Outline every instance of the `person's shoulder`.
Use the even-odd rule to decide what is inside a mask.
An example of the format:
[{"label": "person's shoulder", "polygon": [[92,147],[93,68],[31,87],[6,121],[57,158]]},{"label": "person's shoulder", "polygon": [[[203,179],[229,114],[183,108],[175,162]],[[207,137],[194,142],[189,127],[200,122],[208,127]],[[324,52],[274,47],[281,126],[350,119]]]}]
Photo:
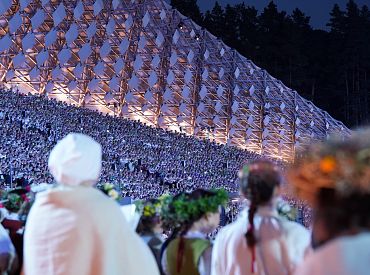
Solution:
[{"label": "person's shoulder", "polygon": [[343,270],[341,270],[341,263],[338,259],[338,253],[340,249],[338,249],[336,241],[332,241],[313,251],[306,256],[304,261],[298,266],[296,270],[295,275],[300,275],[323,274],[343,274]]},{"label": "person's shoulder", "polygon": [[246,231],[247,225],[247,221],[245,220],[244,222],[243,216],[240,216],[237,220],[221,228],[216,236],[216,241],[230,241],[230,239],[234,238],[243,237]]},{"label": "person's shoulder", "polygon": [[286,220],[282,220],[282,225],[287,234],[296,234],[294,233],[301,235],[301,234],[310,236],[310,234],[309,230],[301,224],[293,221]]},{"label": "person's shoulder", "polygon": [[290,248],[303,253],[310,246],[311,240],[311,235],[309,230],[302,225],[298,223],[290,221],[286,221],[282,222],[282,226],[284,231],[284,239]]},{"label": "person's shoulder", "polygon": [[237,221],[235,221],[226,225],[220,229],[217,235],[217,237],[227,235],[229,232],[237,230],[236,229],[237,225]]}]

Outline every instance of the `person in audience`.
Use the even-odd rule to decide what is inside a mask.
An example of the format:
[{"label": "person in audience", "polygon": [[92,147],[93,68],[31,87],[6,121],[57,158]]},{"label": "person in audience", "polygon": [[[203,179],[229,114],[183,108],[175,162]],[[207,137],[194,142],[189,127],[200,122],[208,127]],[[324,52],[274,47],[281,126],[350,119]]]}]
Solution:
[{"label": "person in audience", "polygon": [[292,222],[279,216],[276,205],[281,183],[281,176],[277,166],[268,161],[261,160],[245,166],[240,172],[240,189],[243,196],[249,200],[250,205],[242,211],[238,219],[231,224],[221,229],[216,238],[214,245],[212,259],[212,275],[227,275],[270,274],[278,275],[281,274],[292,274],[296,266],[303,260],[304,254],[310,243],[310,235],[307,229],[298,223]]},{"label": "person in audience", "polygon": [[158,199],[151,199],[146,201],[141,205],[137,205],[138,209],[140,209],[141,215],[136,231],[150,248],[152,252],[156,259],[159,268],[161,269],[160,254],[162,245],[164,241],[162,236],[163,232],[162,223],[160,215],[161,209],[161,201]]},{"label": "person in audience", "polygon": [[[15,248],[5,228],[0,224],[0,274],[2,275],[13,274],[20,274],[16,272],[19,270],[19,265],[17,256]],[[0,211],[0,222],[4,221],[5,215],[5,211]]]},{"label": "person in audience", "polygon": [[356,275],[362,275],[369,274],[370,268],[370,135],[370,129],[363,129],[356,132],[348,139],[344,140],[333,138],[324,143],[313,145],[306,150],[303,155],[287,172],[287,177],[299,197],[309,202],[314,209],[313,228],[313,241],[315,245],[314,251],[308,255],[304,262],[297,270],[296,275],[319,275],[330,274],[343,275],[347,274]]},{"label": "person in audience", "polygon": [[56,274],[65,275],[98,275],[130,274],[135,275],[142,274],[155,275],[159,274],[155,260],[149,249],[136,233],[130,229],[117,203],[92,186],[97,182],[101,171],[102,151],[101,145],[87,135],[72,133],[58,142],[49,155],[48,166],[57,184],[52,188],[37,194],[26,223],[24,242],[24,275]]},{"label": "person in audience", "polygon": [[217,228],[219,224],[220,218],[219,210],[222,205],[226,204],[228,197],[227,193],[223,190],[213,191],[208,191],[201,189],[197,189],[190,193],[184,194],[174,201],[172,206],[175,210],[176,218],[181,225],[180,235],[172,240],[165,249],[162,261],[163,270],[166,275],[203,275],[210,274],[212,249],[211,243],[206,236]]}]

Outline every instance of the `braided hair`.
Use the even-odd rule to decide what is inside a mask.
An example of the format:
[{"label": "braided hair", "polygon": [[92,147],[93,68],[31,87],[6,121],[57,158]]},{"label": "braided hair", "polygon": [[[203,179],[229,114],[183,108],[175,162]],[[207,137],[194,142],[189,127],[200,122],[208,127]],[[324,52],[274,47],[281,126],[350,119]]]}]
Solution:
[{"label": "braided hair", "polygon": [[250,200],[250,206],[248,214],[248,229],[245,235],[246,241],[249,248],[254,248],[257,242],[257,237],[256,239],[255,232],[254,217],[257,211],[259,206],[269,203],[273,197],[274,191],[276,187],[280,186],[281,181],[281,177],[279,172],[276,166],[272,162],[265,160],[258,160],[249,165],[246,170],[244,167],[240,177],[240,187],[243,194],[246,198]]}]

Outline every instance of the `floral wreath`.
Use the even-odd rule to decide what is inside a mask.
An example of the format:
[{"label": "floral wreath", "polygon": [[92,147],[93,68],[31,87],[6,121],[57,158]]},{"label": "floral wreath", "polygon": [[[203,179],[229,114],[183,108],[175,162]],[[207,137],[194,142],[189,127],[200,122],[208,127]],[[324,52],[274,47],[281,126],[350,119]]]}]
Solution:
[{"label": "floral wreath", "polygon": [[[1,199],[3,202],[1,206],[12,212],[18,212],[21,208],[23,204],[23,203],[32,201],[31,200],[29,190],[30,192],[30,190],[29,186],[25,188],[21,188],[15,189],[8,191],[3,191],[1,195]],[[20,192],[19,194],[17,193]]]},{"label": "floral wreath", "polygon": [[366,131],[362,130],[346,140],[332,139],[323,143],[311,145],[305,152],[304,156],[297,159],[295,164],[287,171],[287,177],[294,188],[297,195],[311,204],[315,204],[317,195],[320,189],[333,189],[339,197],[345,198],[355,193],[366,194],[370,194],[370,130]]},{"label": "floral wreath", "polygon": [[147,218],[149,218],[162,215],[161,214],[162,204],[163,201],[161,196],[160,198],[153,203],[154,202],[148,201],[143,201],[141,200],[135,201],[136,211],[137,212],[141,215]]},{"label": "floral wreath", "polygon": [[104,183],[103,185],[99,187],[100,190],[107,195],[112,199],[117,201],[118,200],[120,199],[120,195],[119,194],[116,190],[114,185],[110,183]]},{"label": "floral wreath", "polygon": [[[220,205],[225,205],[228,200],[228,193],[223,189],[216,190],[210,190],[215,193],[215,196],[205,197],[195,200],[190,198],[185,194],[180,195],[178,198],[174,199],[168,200],[162,212],[163,218],[168,223],[177,226],[184,222],[192,219],[199,216],[204,213],[209,213],[216,212]],[[172,212],[170,208],[171,208],[172,206]]]},{"label": "floral wreath", "polygon": [[271,167],[271,169],[275,171],[279,171],[279,168],[272,163],[268,160],[263,160],[263,159],[259,161],[261,162],[250,163],[252,164],[247,164],[243,165],[241,170],[239,171],[238,175],[239,179],[247,178],[249,176],[250,172],[256,171],[260,169],[262,169],[266,167]]},{"label": "floral wreath", "polygon": [[290,221],[296,221],[298,210],[297,208],[293,207],[283,199],[279,199],[277,203],[277,207],[276,208],[279,215],[280,216]]}]

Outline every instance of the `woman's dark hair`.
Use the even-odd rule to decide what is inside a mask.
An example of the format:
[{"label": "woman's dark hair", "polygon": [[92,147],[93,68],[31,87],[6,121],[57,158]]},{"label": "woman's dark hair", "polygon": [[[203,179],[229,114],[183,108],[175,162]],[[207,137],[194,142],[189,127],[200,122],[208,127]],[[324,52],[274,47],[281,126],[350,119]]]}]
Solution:
[{"label": "woman's dark hair", "polygon": [[[149,234],[153,233],[153,230],[155,226],[159,223],[160,223],[160,219],[159,215],[147,216],[141,215],[136,231],[139,234]],[[157,199],[150,199],[144,203],[147,204],[151,204],[153,205],[159,203],[159,200]]]},{"label": "woman's dark hair", "polygon": [[279,172],[276,166],[272,162],[265,160],[260,160],[254,162],[250,164],[248,168],[248,172],[242,174],[240,181],[240,187],[242,192],[246,198],[250,200],[250,206],[248,216],[249,227],[245,236],[247,241],[248,247],[254,247],[257,242],[255,235],[254,217],[257,210],[259,206],[268,203],[272,199],[274,192],[275,188],[280,185],[281,181],[281,177]]},{"label": "woman's dark hair", "polygon": [[338,196],[337,192],[333,189],[325,188],[321,188],[318,193],[317,198],[317,205],[315,213],[315,219],[319,219],[324,223],[325,229],[329,239],[325,240],[319,240],[320,244],[326,243],[328,241],[345,233],[351,232],[356,233],[363,230],[370,230],[370,194],[364,194],[359,192],[355,192],[344,198],[342,196]]}]

